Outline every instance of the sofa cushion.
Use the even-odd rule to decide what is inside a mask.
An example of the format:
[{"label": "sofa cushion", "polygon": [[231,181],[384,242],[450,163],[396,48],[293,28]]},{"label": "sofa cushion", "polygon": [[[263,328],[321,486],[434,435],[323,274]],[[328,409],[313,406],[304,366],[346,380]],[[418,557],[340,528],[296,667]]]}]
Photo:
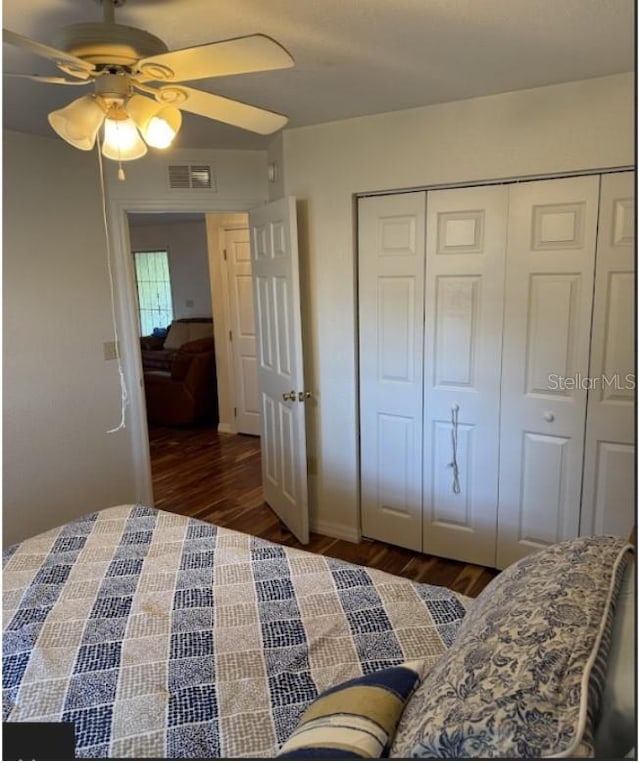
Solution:
[{"label": "sofa cushion", "polygon": [[193,359],[193,355],[191,355],[178,351],[173,360],[171,366],[171,378],[175,381],[181,381],[185,379],[192,363]]},{"label": "sofa cushion", "polygon": [[172,322],[164,342],[164,349],[180,349],[185,343],[205,338],[209,338],[213,336],[213,326],[211,318],[204,318],[200,319],[177,319]]},{"label": "sofa cushion", "polygon": [[161,350],[163,347],[165,336],[148,335],[148,336],[141,337],[141,350]]},{"label": "sofa cushion", "polygon": [[155,370],[170,372],[172,363],[177,351],[165,349],[159,350],[142,350],[142,363],[144,371],[157,371]]},{"label": "sofa cushion", "polygon": [[210,352],[214,350],[214,341],[212,336],[202,338],[189,341],[182,345],[179,352],[188,353],[193,353]]},{"label": "sofa cushion", "polygon": [[213,329],[212,322],[209,321],[200,323],[198,322],[193,322],[186,324],[188,329],[188,337],[186,341],[189,342],[209,338],[213,336]]},{"label": "sofa cushion", "polygon": [[592,729],[597,713],[617,595],[627,559],[627,542],[617,538],[577,538],[550,547],[517,562],[492,581],[469,608],[453,645],[426,677],[405,710],[391,753],[393,757],[458,758],[480,757],[513,759],[593,755]]},{"label": "sofa cushion", "polygon": [[190,340],[189,333],[189,329],[188,324],[177,320],[172,322],[164,342],[164,348],[167,349],[177,350],[186,342]]}]

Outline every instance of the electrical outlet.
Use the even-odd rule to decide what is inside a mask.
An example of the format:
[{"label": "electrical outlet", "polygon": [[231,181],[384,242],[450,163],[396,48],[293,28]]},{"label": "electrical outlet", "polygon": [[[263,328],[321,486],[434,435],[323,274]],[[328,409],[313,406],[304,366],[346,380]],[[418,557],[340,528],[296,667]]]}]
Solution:
[{"label": "electrical outlet", "polygon": [[116,360],[118,357],[118,349],[117,342],[113,341],[103,342],[103,349],[104,359],[107,361],[112,360]]}]

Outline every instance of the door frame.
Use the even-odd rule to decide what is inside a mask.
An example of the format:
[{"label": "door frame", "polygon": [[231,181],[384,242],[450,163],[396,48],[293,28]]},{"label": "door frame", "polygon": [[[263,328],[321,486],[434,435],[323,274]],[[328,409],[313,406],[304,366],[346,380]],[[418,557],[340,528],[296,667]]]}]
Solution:
[{"label": "door frame", "polygon": [[[179,199],[113,199],[108,202],[109,244],[111,248],[110,256],[113,268],[115,313],[122,370],[128,397],[128,413],[125,418],[130,440],[136,502],[153,506],[153,491],[141,354],[138,330],[137,303],[135,275],[132,258],[128,255],[131,249],[127,214],[131,213],[168,212],[229,213],[247,212],[251,209],[265,203],[264,199],[220,201],[187,197]],[[228,332],[228,326],[222,326],[222,330]]]}]

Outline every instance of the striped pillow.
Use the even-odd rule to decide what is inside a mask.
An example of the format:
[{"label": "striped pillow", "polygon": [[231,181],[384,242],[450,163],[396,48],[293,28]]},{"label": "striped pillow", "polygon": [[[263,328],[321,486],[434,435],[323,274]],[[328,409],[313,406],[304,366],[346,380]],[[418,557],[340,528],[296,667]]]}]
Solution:
[{"label": "striped pillow", "polygon": [[304,713],[296,729],[280,750],[277,758],[298,760],[379,758],[388,754],[398,722],[408,700],[420,681],[425,667],[423,662],[412,662],[381,670],[347,681],[329,689],[317,697]]}]

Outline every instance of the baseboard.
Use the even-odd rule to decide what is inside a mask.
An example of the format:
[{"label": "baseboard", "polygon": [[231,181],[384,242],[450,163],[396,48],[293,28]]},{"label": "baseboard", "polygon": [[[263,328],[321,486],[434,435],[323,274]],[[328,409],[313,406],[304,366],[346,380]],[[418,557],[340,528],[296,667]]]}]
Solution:
[{"label": "baseboard", "polygon": [[341,524],[318,521],[313,521],[309,523],[311,531],[317,533],[330,537],[357,543],[361,542],[361,535],[358,530],[352,527]]},{"label": "baseboard", "polygon": [[231,427],[231,425],[226,423],[220,422],[217,427],[217,431],[223,433],[235,434],[235,430]]}]

